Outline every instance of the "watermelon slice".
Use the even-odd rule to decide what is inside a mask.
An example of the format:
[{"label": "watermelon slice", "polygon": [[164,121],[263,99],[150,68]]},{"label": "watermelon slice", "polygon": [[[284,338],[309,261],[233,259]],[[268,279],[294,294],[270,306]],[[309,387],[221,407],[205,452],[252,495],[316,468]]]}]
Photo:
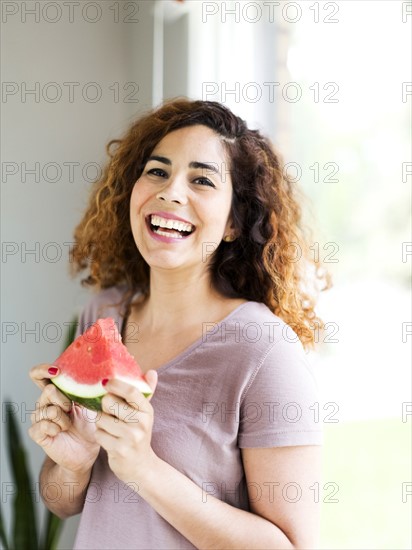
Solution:
[{"label": "watermelon slice", "polygon": [[51,379],[52,383],[56,385],[69,399],[92,410],[101,410],[101,399],[107,392],[102,384],[102,380],[116,378],[124,381],[136,387],[147,397],[152,394],[152,390],[145,380],[139,366],[122,341],[116,325],[112,318],[99,319],[81,335],[75,339],[72,343],[56,360],[53,364],[60,369],[59,374]]}]

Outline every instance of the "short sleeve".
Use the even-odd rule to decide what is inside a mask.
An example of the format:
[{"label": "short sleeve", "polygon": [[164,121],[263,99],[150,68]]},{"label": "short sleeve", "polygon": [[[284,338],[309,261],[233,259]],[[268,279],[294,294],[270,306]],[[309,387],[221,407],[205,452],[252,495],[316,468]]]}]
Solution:
[{"label": "short sleeve", "polygon": [[240,420],[238,442],[240,448],[272,447],[304,445],[321,445],[323,438],[322,428],[316,413],[318,404],[318,393],[315,379],[310,369],[302,346],[299,341],[294,343],[282,339],[271,346],[261,364],[257,366],[245,391],[240,407]]}]

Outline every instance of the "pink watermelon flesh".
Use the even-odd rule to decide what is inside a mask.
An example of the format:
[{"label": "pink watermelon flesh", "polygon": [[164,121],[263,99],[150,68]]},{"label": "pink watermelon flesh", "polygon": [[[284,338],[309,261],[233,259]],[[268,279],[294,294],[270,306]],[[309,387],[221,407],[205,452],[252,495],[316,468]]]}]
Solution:
[{"label": "pink watermelon flesh", "polygon": [[153,393],[148,385],[137,362],[124,345],[113,318],[99,319],[72,343],[56,360],[53,364],[59,368],[59,374],[51,380],[69,399],[93,410],[101,410],[101,399],[107,392],[101,383],[103,379],[111,379],[115,378],[123,380],[135,386],[147,397]]}]

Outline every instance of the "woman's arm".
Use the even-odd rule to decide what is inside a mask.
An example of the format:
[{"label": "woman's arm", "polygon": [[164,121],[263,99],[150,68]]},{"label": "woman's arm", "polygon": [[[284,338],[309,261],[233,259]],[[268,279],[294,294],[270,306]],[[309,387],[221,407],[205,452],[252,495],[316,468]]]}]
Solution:
[{"label": "woman's arm", "polygon": [[90,478],[91,470],[84,472],[72,472],[61,467],[48,457],[46,457],[40,475],[40,492],[43,500],[48,509],[62,519],[65,519],[82,511],[87,488]]},{"label": "woman's arm", "polygon": [[318,540],[320,504],[315,502],[313,492],[309,487],[320,480],[320,456],[321,448],[317,446],[301,446],[264,449],[243,449],[244,464],[249,492],[251,512],[240,510],[208,494],[178,471],[160,459],[156,460],[153,468],[144,479],[139,480],[139,494],[165,519],[195,546],[200,549],[272,549],[317,548]]}]

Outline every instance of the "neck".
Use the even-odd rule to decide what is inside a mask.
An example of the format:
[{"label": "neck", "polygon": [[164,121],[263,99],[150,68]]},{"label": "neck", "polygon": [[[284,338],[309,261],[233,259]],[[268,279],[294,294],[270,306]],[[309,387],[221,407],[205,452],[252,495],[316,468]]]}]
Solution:
[{"label": "neck", "polygon": [[163,271],[151,270],[150,283],[150,294],[142,307],[142,312],[144,316],[144,324],[150,331],[157,332],[178,328],[184,326],[189,326],[195,323],[213,321],[213,316],[218,315],[218,311],[224,298],[212,288],[209,272],[185,274],[167,273]]}]

